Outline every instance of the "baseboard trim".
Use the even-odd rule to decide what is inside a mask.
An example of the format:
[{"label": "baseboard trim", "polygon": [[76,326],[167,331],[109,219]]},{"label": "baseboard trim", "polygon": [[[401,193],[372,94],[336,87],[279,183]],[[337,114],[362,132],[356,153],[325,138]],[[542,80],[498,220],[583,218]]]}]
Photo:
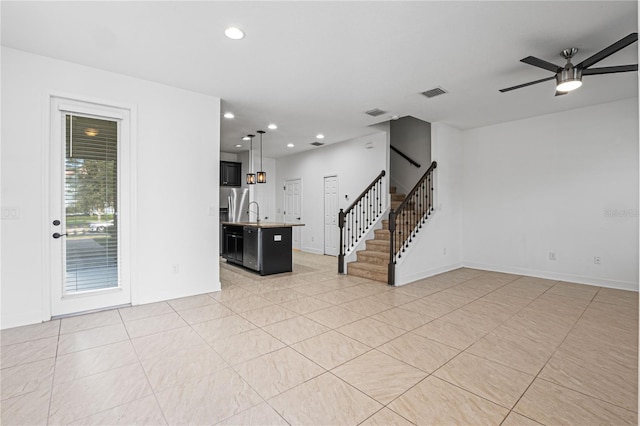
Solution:
[{"label": "baseboard trim", "polygon": [[397,287],[415,282],[422,279],[428,278],[432,276],[451,271],[463,267],[463,264],[460,262],[450,264],[434,268],[409,275],[403,277],[400,272],[399,277],[398,275],[399,270],[396,268],[396,282],[395,286]]}]

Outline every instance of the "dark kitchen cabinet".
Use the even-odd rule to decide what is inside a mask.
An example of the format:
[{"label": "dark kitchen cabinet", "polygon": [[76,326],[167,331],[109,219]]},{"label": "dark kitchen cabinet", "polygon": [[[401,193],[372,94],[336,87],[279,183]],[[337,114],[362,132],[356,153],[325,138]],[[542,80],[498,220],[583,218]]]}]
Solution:
[{"label": "dark kitchen cabinet", "polygon": [[238,162],[220,161],[220,185],[223,186],[239,187],[242,183],[242,163]]},{"label": "dark kitchen cabinet", "polygon": [[241,226],[223,225],[223,245],[222,256],[230,262],[242,265],[243,263],[244,242],[243,227]]}]

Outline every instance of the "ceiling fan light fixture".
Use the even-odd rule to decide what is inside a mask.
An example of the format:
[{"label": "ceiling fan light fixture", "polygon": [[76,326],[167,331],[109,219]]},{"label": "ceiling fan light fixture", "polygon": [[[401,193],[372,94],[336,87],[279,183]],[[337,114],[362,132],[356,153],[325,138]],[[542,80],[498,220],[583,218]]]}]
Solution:
[{"label": "ceiling fan light fixture", "polygon": [[556,79],[557,83],[556,90],[560,92],[569,92],[574,90],[578,88],[582,85],[582,69],[575,67],[569,66],[564,68],[556,74]]}]

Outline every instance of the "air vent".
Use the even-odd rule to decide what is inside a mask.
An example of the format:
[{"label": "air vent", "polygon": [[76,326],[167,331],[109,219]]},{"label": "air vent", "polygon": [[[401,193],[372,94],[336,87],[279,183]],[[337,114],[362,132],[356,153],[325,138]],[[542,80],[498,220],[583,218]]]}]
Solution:
[{"label": "air vent", "polygon": [[386,113],[386,111],[381,110],[377,108],[366,111],[365,113],[371,116],[375,117]]},{"label": "air vent", "polygon": [[447,91],[440,87],[435,87],[437,88],[432,89],[422,92],[422,94],[428,98],[432,98],[441,95],[448,93]]},{"label": "air vent", "polygon": [[313,142],[309,144],[317,147],[325,145],[324,144],[324,143],[317,141],[313,141],[315,142]]}]

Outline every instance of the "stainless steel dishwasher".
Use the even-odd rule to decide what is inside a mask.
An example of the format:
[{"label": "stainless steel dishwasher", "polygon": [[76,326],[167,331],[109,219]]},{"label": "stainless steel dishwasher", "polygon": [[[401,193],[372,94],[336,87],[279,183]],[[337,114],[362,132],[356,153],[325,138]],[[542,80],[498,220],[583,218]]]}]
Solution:
[{"label": "stainless steel dishwasher", "polygon": [[261,246],[261,229],[253,227],[245,227],[243,229],[244,242],[243,253],[243,266],[256,271],[260,271],[261,265],[260,266],[261,252],[260,254]]}]

